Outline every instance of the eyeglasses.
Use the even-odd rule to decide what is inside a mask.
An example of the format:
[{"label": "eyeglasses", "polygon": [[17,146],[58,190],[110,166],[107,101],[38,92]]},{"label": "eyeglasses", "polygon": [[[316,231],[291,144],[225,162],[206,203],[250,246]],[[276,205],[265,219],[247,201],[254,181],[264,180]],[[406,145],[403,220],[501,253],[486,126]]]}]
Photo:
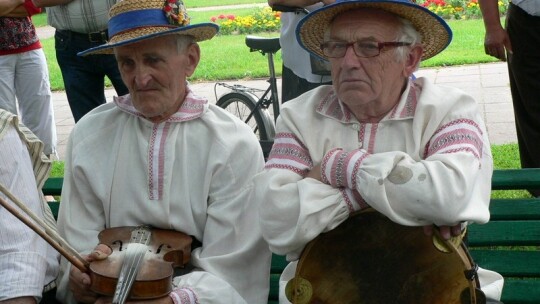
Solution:
[{"label": "eyeglasses", "polygon": [[324,55],[330,58],[339,58],[344,57],[349,47],[352,46],[356,56],[364,58],[376,57],[376,56],[380,55],[382,49],[387,48],[394,48],[404,46],[408,46],[412,44],[408,42],[387,42],[365,41],[348,42],[336,41],[328,41],[321,44],[321,49]]}]

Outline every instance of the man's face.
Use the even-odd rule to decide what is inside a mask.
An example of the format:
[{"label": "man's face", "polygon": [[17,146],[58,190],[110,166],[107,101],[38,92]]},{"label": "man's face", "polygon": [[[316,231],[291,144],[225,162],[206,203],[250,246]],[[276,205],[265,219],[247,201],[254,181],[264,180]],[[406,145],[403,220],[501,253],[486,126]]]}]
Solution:
[{"label": "man's face", "polygon": [[192,75],[198,63],[200,56],[200,51],[197,44],[191,44],[179,52],[176,43],[176,39],[172,34],[161,37],[155,38],[124,46],[116,47],[115,52],[122,78],[129,90],[134,107],[148,119],[154,122],[164,121],[178,110],[183,102],[186,95],[186,78]]},{"label": "man's face", "polygon": [[[340,100],[348,106],[359,120],[368,121],[372,120],[377,121],[396,105],[409,72],[406,66],[407,60],[399,60],[395,54],[394,48],[382,49],[378,56],[369,58],[362,58],[357,56],[352,46],[347,49],[344,56],[340,58],[330,58],[332,78],[334,87]],[[382,11],[371,9],[363,9],[347,12],[337,16],[331,25],[330,36],[326,40],[346,42],[350,43],[358,41],[379,42],[392,42],[396,41],[400,24],[399,20],[392,15]]]}]

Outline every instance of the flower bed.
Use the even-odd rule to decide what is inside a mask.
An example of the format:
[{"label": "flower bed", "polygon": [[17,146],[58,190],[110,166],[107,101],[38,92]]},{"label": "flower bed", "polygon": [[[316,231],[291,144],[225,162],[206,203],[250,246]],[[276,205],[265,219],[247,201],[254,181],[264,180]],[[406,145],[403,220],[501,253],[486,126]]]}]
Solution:
[{"label": "flower bed", "polygon": [[[417,3],[427,8],[439,16],[445,19],[466,19],[483,18],[479,7],[478,0],[417,0]],[[508,4],[508,0],[499,0],[498,3],[500,13],[502,17],[506,12]]]},{"label": "flower bed", "polygon": [[210,21],[220,25],[220,34],[224,35],[233,34],[249,34],[263,32],[274,32],[279,31],[281,25],[280,20],[281,13],[272,11],[270,7],[264,7],[251,15],[245,16],[236,16],[231,14],[227,15],[222,14],[217,16],[213,16]]},{"label": "flower bed", "polygon": [[[253,14],[245,16],[238,16],[231,14],[222,14],[211,17],[210,21],[220,25],[220,35],[239,34],[250,34],[262,32],[278,32],[281,26],[280,21],[281,13],[272,11],[270,7],[265,7],[258,10]],[[431,11],[445,19],[454,19],[458,20],[465,19],[475,19],[482,18],[481,12],[478,4],[478,0],[416,0],[417,3],[427,8]],[[501,16],[505,15],[509,0],[499,0],[498,3]]]}]

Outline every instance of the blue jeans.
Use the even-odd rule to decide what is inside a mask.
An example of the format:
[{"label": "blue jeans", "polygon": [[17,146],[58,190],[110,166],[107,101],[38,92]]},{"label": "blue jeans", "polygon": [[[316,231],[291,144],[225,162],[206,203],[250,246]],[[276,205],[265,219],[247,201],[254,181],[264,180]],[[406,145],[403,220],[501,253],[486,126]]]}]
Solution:
[{"label": "blue jeans", "polygon": [[55,44],[57,60],[62,73],[67,97],[75,122],[76,122],[87,113],[96,107],[106,102],[105,93],[105,75],[110,79],[116,91],[119,96],[127,94],[128,90],[122,80],[114,55],[91,55],[84,57],[77,56],[78,52],[103,44],[105,42],[92,42],[84,35],[75,33],[68,31],[61,31],[57,30],[55,34]]}]

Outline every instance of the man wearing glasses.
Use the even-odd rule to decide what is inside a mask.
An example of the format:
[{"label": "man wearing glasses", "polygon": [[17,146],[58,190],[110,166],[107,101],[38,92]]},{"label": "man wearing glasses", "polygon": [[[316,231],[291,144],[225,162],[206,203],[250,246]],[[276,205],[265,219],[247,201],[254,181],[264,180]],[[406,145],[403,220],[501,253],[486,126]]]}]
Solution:
[{"label": "man wearing glasses", "polygon": [[[445,21],[426,9],[407,0],[359,0],[353,1],[339,0],[307,15],[299,24],[296,30],[298,41],[306,50],[330,62],[333,85],[321,86],[284,105],[277,123],[275,141],[264,171],[255,177],[257,201],[261,201],[260,215],[263,234],[273,252],[287,257],[290,263],[281,277],[281,303],[289,303],[283,292],[287,283],[294,275],[298,259],[307,243],[324,233],[336,228],[355,211],[372,208],[399,224],[407,226],[424,226],[427,234],[433,233],[432,226],[437,225],[443,240],[461,234],[462,222],[486,223],[489,219],[490,184],[493,164],[486,129],[473,98],[458,89],[435,85],[424,78],[411,78],[421,61],[436,55],[450,44],[452,33]],[[482,269],[478,271],[481,287],[488,299],[499,300],[504,280],[499,274]],[[365,231],[376,235],[378,231]]]}]

